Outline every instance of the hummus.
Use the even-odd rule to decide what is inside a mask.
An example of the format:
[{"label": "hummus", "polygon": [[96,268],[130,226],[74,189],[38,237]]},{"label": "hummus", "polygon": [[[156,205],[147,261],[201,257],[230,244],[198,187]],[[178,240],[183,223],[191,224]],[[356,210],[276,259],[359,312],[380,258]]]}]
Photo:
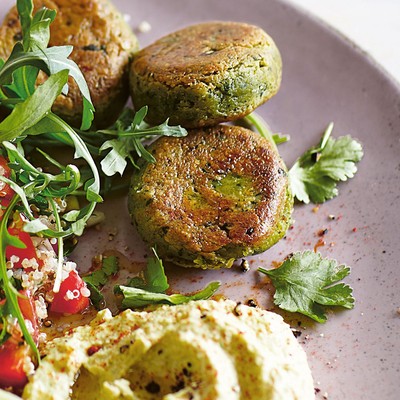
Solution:
[{"label": "hummus", "polygon": [[108,310],[102,310],[90,325],[79,327],[66,337],[54,339],[48,346],[47,355],[25,389],[23,395],[24,399],[44,400],[49,399],[133,399],[137,400],[166,399],[223,399],[230,400],[241,399],[308,400],[314,399],[313,381],[305,353],[294,337],[289,327],[279,315],[233,302],[208,300],[193,302],[178,306],[163,306],[151,312],[135,312],[128,310],[113,318]]}]

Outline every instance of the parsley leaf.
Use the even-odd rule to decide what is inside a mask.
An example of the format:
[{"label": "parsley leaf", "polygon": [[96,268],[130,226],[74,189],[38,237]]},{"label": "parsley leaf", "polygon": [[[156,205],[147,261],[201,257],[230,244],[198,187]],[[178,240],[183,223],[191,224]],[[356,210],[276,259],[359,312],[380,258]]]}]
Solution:
[{"label": "parsley leaf", "polygon": [[176,305],[186,303],[193,300],[201,300],[210,298],[216,292],[220,286],[220,282],[212,282],[202,290],[194,294],[190,295],[174,294],[168,295],[164,293],[169,287],[162,261],[158,256],[154,248],[152,248],[154,255],[148,261],[146,270],[139,276],[130,280],[127,286],[121,285],[116,285],[113,292],[123,295],[122,308],[129,308],[142,307],[154,304],[167,304]]},{"label": "parsley leaf", "polygon": [[319,145],[308,150],[300,157],[289,171],[289,176],[293,195],[300,201],[307,203],[311,202],[316,203],[322,203],[338,195],[337,182],[346,180],[353,177],[357,170],[355,163],[359,162],[363,156],[363,152],[361,144],[349,136],[345,136],[334,139],[330,137],[333,129],[333,123],[331,123],[326,130]]},{"label": "parsley leaf", "polygon": [[109,277],[116,274],[119,269],[118,261],[117,257],[113,256],[103,257],[101,269],[97,270],[90,274],[82,278],[87,285],[91,293],[90,297],[92,302],[96,309],[100,309],[104,298],[103,294],[100,292],[100,288],[106,284]]},{"label": "parsley leaf", "polygon": [[327,320],[324,310],[324,306],[341,306],[348,309],[353,309],[355,300],[352,295],[352,288],[346,284],[342,283],[335,283],[346,277],[350,272],[350,268],[343,265],[338,265],[337,261],[332,259],[323,259],[320,253],[316,253],[309,251],[298,252],[288,257],[279,268],[270,270],[259,268],[258,271],[268,275],[276,289],[274,297],[274,303],[283,309],[292,312],[299,312],[317,321],[322,323]]}]

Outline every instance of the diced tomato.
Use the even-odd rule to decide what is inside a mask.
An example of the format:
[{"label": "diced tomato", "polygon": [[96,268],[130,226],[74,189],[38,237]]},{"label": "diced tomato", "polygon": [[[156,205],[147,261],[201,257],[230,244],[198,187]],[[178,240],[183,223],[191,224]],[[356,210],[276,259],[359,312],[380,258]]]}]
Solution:
[{"label": "diced tomato", "polygon": [[[22,268],[22,261],[25,259],[32,260],[30,259],[35,259],[40,266],[40,263],[37,257],[36,251],[29,233],[25,232],[21,229],[13,227],[9,227],[8,231],[11,235],[17,237],[25,244],[26,248],[19,248],[12,246],[6,246],[6,257],[9,261],[13,255],[19,258],[19,260],[13,263],[15,268]],[[31,270],[30,268],[27,268],[27,272]]]},{"label": "diced tomato", "polygon": [[86,290],[87,288],[86,284],[78,274],[76,271],[71,271],[68,276],[61,284],[59,292],[54,294],[54,299],[50,306],[50,311],[52,312],[59,313],[76,314],[81,312],[89,306],[89,298],[82,295],[82,289]]},{"label": "diced tomato", "polygon": [[[4,184],[4,182],[0,182],[0,202],[1,206],[7,207],[9,204],[14,194],[14,192],[11,187],[7,184]],[[0,156],[0,175],[5,176],[3,177],[9,178],[11,174],[11,170],[8,165],[7,160],[2,156]]]},{"label": "diced tomato", "polygon": [[[29,320],[32,324],[33,332],[30,333],[35,342],[37,343],[39,332],[38,318],[37,317],[33,298],[29,290],[22,290],[18,292],[21,294],[18,297],[18,304],[20,308],[22,314],[25,320]],[[0,300],[0,306],[4,304],[6,300]]]},{"label": "diced tomato", "polygon": [[16,388],[22,388],[27,382],[27,377],[24,369],[24,365],[27,359],[29,358],[30,350],[29,346],[24,343],[20,345],[17,343],[9,339],[0,347],[0,387],[3,388],[11,387]]},{"label": "diced tomato", "polygon": [[[27,360],[30,359],[30,350],[29,346],[18,338],[10,337],[4,344],[0,346],[0,387],[4,388],[8,387],[21,388],[26,384],[27,378],[24,366]],[[31,333],[33,339],[37,344],[39,333],[38,322],[32,297],[29,291],[22,291],[19,293],[23,296],[18,297],[18,303],[25,319],[31,322],[33,329]],[[4,299],[0,304],[4,304]]]}]

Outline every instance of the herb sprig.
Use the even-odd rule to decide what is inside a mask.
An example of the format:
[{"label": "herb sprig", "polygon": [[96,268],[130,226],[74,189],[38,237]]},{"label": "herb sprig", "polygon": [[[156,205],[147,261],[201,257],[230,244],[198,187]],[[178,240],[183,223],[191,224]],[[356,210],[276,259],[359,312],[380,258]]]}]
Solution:
[{"label": "herb sprig", "polygon": [[357,170],[356,163],[360,161],[363,155],[362,147],[360,143],[349,136],[345,136],[335,139],[331,137],[333,129],[333,123],[330,123],[323,135],[319,145],[311,148],[300,157],[289,171],[289,177],[293,194],[298,200],[307,203],[311,202],[316,203],[322,203],[338,195],[337,182],[346,180],[353,177]]},{"label": "herb sprig", "polygon": [[321,323],[325,322],[327,319],[324,309],[327,306],[340,306],[349,309],[354,307],[354,299],[352,295],[352,289],[349,285],[342,283],[336,283],[350,274],[350,268],[344,265],[338,265],[337,261],[332,259],[322,258],[321,254],[309,251],[295,253],[287,258],[279,268],[268,270],[259,267],[258,271],[268,276],[271,280],[276,290],[274,297],[274,303],[284,310],[291,312],[299,312]]}]

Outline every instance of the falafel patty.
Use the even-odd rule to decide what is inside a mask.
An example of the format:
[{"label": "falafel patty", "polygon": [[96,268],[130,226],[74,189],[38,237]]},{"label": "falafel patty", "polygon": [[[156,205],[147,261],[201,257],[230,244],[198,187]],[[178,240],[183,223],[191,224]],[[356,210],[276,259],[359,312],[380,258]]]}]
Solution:
[{"label": "falafel patty", "polygon": [[140,170],[134,173],[129,194],[129,209],[132,220],[144,240],[151,246],[155,246],[160,257],[180,265],[207,268],[231,267],[235,259],[263,252],[277,242],[285,233],[289,225],[293,202],[289,187],[285,164],[270,142],[250,130],[236,126],[219,125],[190,131],[185,138],[162,137],[149,146],[149,150],[156,159],[155,163],[142,162]]},{"label": "falafel patty", "polygon": [[[43,6],[57,11],[57,17],[51,25],[51,36],[49,46],[73,45],[74,49],[70,58],[78,64],[88,84],[94,106],[96,110],[95,123],[98,128],[109,126],[118,116],[125,104],[129,95],[128,81],[130,60],[133,54],[139,47],[137,39],[116,8],[107,0],[34,0],[35,11]],[[82,112],[82,97],[78,87],[74,80],[69,78],[69,95],[60,95],[53,106],[53,111],[72,125],[77,127],[81,124]],[[0,29],[0,58],[4,59],[8,58],[15,43],[22,39],[20,24],[16,7],[13,7],[7,15]],[[40,83],[46,78],[41,74],[39,79]]]},{"label": "falafel patty", "polygon": [[237,119],[246,115],[277,93],[280,85],[282,64],[280,54],[273,40],[261,28],[243,23],[231,22],[209,22],[188,27],[164,37],[135,54],[130,71],[130,82],[131,94],[136,110],[145,105],[149,106],[148,121],[157,125],[170,117],[171,124],[192,128],[207,126]]}]

